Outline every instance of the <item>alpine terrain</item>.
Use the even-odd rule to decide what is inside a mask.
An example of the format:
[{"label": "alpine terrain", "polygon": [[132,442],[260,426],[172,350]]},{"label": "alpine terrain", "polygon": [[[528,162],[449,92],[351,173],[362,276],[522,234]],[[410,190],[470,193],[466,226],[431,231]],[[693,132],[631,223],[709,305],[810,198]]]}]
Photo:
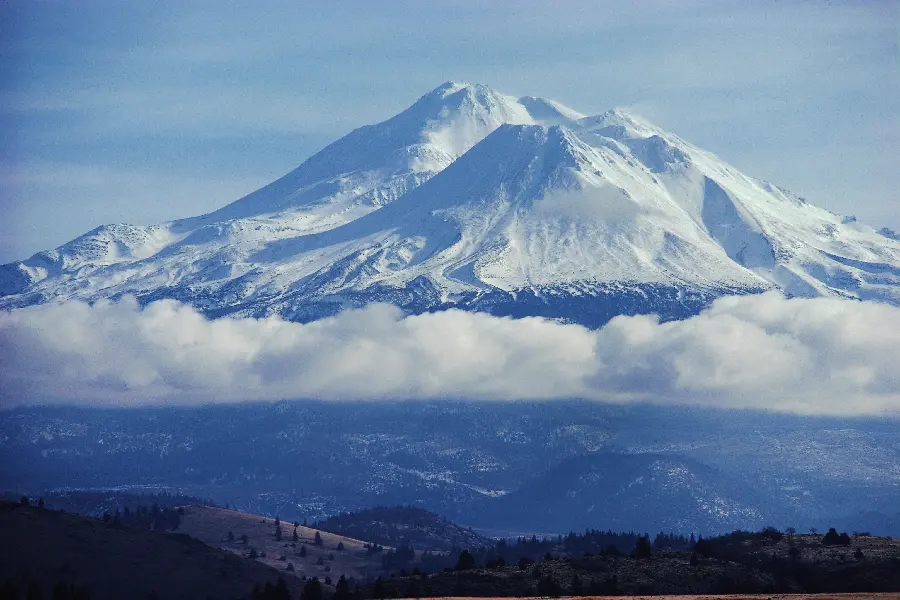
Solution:
[{"label": "alpine terrain", "polygon": [[58,248],[0,267],[0,309],[77,299],[91,302],[131,294],[144,303],[170,297],[192,304],[212,317],[278,315],[303,322],[376,301],[391,302],[412,313],[452,307],[516,316],[541,315],[597,327],[616,314],[658,313],[665,319],[696,314],[717,296],[777,290],[796,296],[832,295],[900,304],[900,241],[894,236],[817,207],[775,185],[744,175],[712,154],[640,118],[618,110],[588,117],[549,99],[506,96],[482,85],[445,83],[387,121],[357,129],[319,152],[283,178],[211,214],[150,226],[104,225]]}]

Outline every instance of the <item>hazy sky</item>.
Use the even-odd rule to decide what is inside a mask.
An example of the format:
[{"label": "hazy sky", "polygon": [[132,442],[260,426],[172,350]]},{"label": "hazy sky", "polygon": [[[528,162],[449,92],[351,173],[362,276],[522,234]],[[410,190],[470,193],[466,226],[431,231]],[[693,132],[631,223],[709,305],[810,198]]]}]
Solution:
[{"label": "hazy sky", "polygon": [[816,203],[876,225],[900,229],[900,7],[897,2],[641,2],[637,8],[622,9],[619,2],[317,2],[119,2],[10,0],[0,7],[0,262],[8,262],[60,244],[102,223],[116,222],[148,223],[201,213],[220,206],[287,172],[327,143],[361,125],[386,119],[447,79],[481,82],[509,94],[549,96],[588,114],[624,105],[728,160],[751,175],[778,183]]}]

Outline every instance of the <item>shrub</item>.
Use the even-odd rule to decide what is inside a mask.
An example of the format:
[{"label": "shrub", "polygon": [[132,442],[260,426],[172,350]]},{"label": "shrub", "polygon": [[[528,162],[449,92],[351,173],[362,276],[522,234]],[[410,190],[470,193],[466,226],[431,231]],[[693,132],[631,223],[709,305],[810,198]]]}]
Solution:
[{"label": "shrub", "polygon": [[321,584],[318,579],[318,578],[314,577],[308,580],[304,586],[300,596],[301,600],[324,600],[324,592]]},{"label": "shrub", "polygon": [[709,540],[705,539],[701,536],[694,545],[693,550],[696,553],[706,558],[712,558],[714,554],[714,549],[712,544]]},{"label": "shrub", "polygon": [[476,563],[475,558],[472,553],[467,550],[463,550],[460,554],[455,568],[458,571],[468,570],[474,568]]},{"label": "shrub", "polygon": [[637,558],[650,558],[652,554],[652,547],[648,536],[641,536],[637,539],[633,553],[633,556]]},{"label": "shrub", "polygon": [[336,585],[334,594],[331,600],[348,600],[351,598],[351,594],[350,590],[349,583],[344,575],[342,574],[339,579]]},{"label": "shrub", "polygon": [[822,544],[828,546],[849,546],[851,543],[851,538],[846,532],[839,534],[833,526],[823,537]]}]

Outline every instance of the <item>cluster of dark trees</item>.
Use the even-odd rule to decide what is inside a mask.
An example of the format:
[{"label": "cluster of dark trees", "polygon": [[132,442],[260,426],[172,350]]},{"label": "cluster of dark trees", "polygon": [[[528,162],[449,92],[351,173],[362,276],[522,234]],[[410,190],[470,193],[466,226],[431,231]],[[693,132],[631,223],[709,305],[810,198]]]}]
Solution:
[{"label": "cluster of dark trees", "polygon": [[[157,506],[161,508],[172,508],[193,504],[217,507],[214,502],[208,499],[188,495],[172,494],[167,492],[133,493],[110,490],[93,491],[87,490],[79,491],[50,491],[30,498],[31,504],[37,504],[43,499],[47,508],[93,517],[101,517],[104,512],[114,513],[116,509],[123,511],[127,506],[133,510],[138,506]],[[10,493],[2,496],[8,500],[19,500],[18,496],[12,498]]]},{"label": "cluster of dark trees", "polygon": [[161,507],[155,503],[151,506],[141,505],[134,507],[125,506],[123,510],[116,509],[115,513],[105,512],[102,516],[103,521],[118,526],[122,525],[146,527],[155,531],[176,531],[180,525],[184,512],[183,508]]},{"label": "cluster of dark trees", "polygon": [[828,546],[849,546],[853,543],[851,537],[845,532],[838,534],[835,528],[830,528],[827,533],[823,537],[822,544]]},{"label": "cluster of dark trees", "polygon": [[[365,598],[416,597],[436,595],[474,596],[543,596],[616,595],[640,593],[674,593],[666,574],[667,569],[685,579],[695,573],[697,584],[710,593],[731,593],[803,591],[807,592],[900,591],[900,556],[872,561],[858,547],[854,553],[818,555],[811,540],[795,538],[795,530],[781,532],[773,527],[757,532],[738,531],[712,538],[695,538],[663,533],[654,536],[593,531],[548,539],[528,538],[499,542],[489,547],[454,551],[448,554],[422,553],[411,572],[404,568],[387,578],[367,582],[363,588]],[[415,555],[409,546],[386,552],[383,558],[384,567],[394,567]],[[820,539],[823,546],[852,546],[853,538],[832,528]],[[643,568],[660,575],[660,580],[646,583],[646,589],[635,589],[634,571]],[[772,543],[786,541],[789,552],[774,552]],[[711,567],[717,571],[713,581],[705,579]],[[622,573],[632,573],[625,580],[618,579]]]},{"label": "cluster of dark trees", "polygon": [[[786,534],[773,528],[767,528],[760,532],[735,531],[729,534],[707,539],[700,538],[693,548],[694,555],[709,559],[736,563],[765,572],[775,580],[775,589],[786,589],[791,586],[798,586],[806,592],[845,591],[874,591],[879,589],[879,567],[864,564],[865,555],[858,547],[852,554],[852,560],[841,564],[843,575],[838,574],[836,569],[821,568],[818,561],[802,561],[804,554],[812,549],[808,546],[802,547],[794,542],[792,527]],[[754,552],[755,541],[781,541],[786,535],[789,546],[788,557],[783,557],[774,553]],[[835,528],[830,528],[821,541],[823,546],[852,546],[852,537],[846,533],[838,533]],[[851,577],[860,577],[861,581],[853,581]],[[734,589],[735,593],[741,593],[741,589]],[[896,564],[900,569],[900,559]]]},{"label": "cluster of dark trees", "polygon": [[[534,559],[542,558],[548,553],[574,556],[588,554],[630,554],[642,538],[649,540],[649,536],[631,532],[618,532],[587,529],[581,534],[572,532],[567,535],[554,538],[521,537],[511,542],[501,540],[487,553],[495,555],[487,558],[502,558],[508,563],[523,557]],[[689,537],[672,533],[659,532],[651,543],[652,548],[658,550],[678,550],[689,549],[694,542],[693,536]]]},{"label": "cluster of dark trees", "polygon": [[[264,586],[255,585],[250,596],[251,600],[293,600],[289,589],[284,579],[280,577],[275,585],[268,581]],[[320,596],[317,600],[322,600]]]},{"label": "cluster of dark trees", "polygon": [[[150,505],[139,505],[135,507],[125,506],[123,510],[117,508],[113,514],[108,511],[103,512],[102,517],[103,522],[115,526],[125,525],[146,527],[155,531],[176,531],[180,525],[184,510],[180,507],[161,507],[157,502]],[[22,496],[19,502],[20,506],[31,506],[33,501],[27,496]],[[35,505],[40,508],[49,508],[43,497],[39,497]]]},{"label": "cluster of dark trees", "polygon": [[[416,557],[416,553],[412,546],[408,545],[401,545],[394,549],[383,554],[382,557],[382,567],[387,571],[394,571],[402,569],[415,561]],[[371,553],[376,552],[383,552],[383,548],[376,545],[379,550],[373,550],[374,546],[370,546],[367,552]]]},{"label": "cluster of dark trees", "polygon": [[550,557],[594,555],[629,555],[648,556],[654,550],[689,550],[695,543],[694,537],[660,532],[651,541],[650,537],[633,532],[621,533],[588,529],[581,533],[572,532],[564,536],[539,538],[535,535],[511,540],[502,539],[493,544],[469,549],[454,548],[447,552],[424,551],[417,555],[411,544],[400,544],[394,549],[385,551],[381,545],[373,544],[366,549],[370,553],[383,552],[382,567],[389,572],[403,572],[411,570],[415,562],[415,572],[433,573],[460,568],[461,564],[467,568],[483,567],[490,568],[512,564],[525,564]]},{"label": "cluster of dark trees", "polygon": [[88,588],[61,581],[56,582],[48,591],[39,582],[33,581],[23,582],[21,586],[8,579],[0,589],[0,600],[90,600],[91,596]]},{"label": "cluster of dark trees", "polygon": [[478,546],[489,541],[471,529],[460,526],[439,515],[418,507],[404,506],[377,507],[356,512],[347,512],[339,514],[313,524],[313,527],[354,538],[368,540],[379,545],[388,546],[409,545],[418,550],[448,550],[455,546],[460,547]]},{"label": "cluster of dark trees", "polygon": [[[280,578],[276,584],[269,582],[262,586],[257,585],[252,589],[251,600],[293,600],[284,578]],[[313,577],[306,580],[298,600],[326,600],[326,589],[317,577]],[[335,586],[335,592],[328,596],[329,600],[364,600],[358,587],[351,592],[349,581],[342,575]]]}]

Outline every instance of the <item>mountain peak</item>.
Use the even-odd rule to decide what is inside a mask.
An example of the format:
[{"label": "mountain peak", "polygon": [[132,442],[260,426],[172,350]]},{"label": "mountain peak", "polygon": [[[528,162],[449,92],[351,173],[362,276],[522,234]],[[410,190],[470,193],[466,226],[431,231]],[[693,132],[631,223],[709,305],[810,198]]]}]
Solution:
[{"label": "mountain peak", "polygon": [[[621,289],[631,290],[642,311],[680,314],[687,296],[692,311],[719,294],[778,288],[792,295],[838,295],[900,303],[900,243],[893,232],[875,230],[795,200],[793,196],[741,173],[723,161],[623,108],[587,117],[552,100],[532,96],[512,97],[480,84],[448,81],[418,99],[411,107],[380,123],[360,127],[321,151],[286,176],[214,213],[156,227],[110,227],[95,231],[55,250],[0,268],[0,309],[71,298],[90,301],[129,294],[145,299],[176,297],[218,314],[277,314],[302,320],[321,317],[334,308],[389,300],[413,312],[451,305],[470,308],[506,306],[514,314],[541,314],[595,324],[617,312]],[[530,296],[542,300],[533,306],[517,299]],[[608,303],[589,300],[601,296],[612,298]]]},{"label": "mountain peak", "polygon": [[579,123],[585,130],[616,139],[631,139],[644,138],[665,133],[663,130],[644,118],[624,108],[613,108],[599,115],[590,116],[580,119]]},{"label": "mountain peak", "polygon": [[490,93],[498,93],[488,86],[482,84],[465,81],[460,81],[448,80],[427,94],[426,95],[436,94],[445,97],[464,90],[470,93],[475,93],[479,91]]},{"label": "mountain peak", "polygon": [[488,110],[498,105],[513,104],[517,102],[515,98],[503,94],[485,85],[475,83],[451,81],[447,81],[422,97],[408,109],[401,114],[409,112],[416,114],[437,109],[438,113],[442,110],[458,110],[465,105],[479,105]]}]

